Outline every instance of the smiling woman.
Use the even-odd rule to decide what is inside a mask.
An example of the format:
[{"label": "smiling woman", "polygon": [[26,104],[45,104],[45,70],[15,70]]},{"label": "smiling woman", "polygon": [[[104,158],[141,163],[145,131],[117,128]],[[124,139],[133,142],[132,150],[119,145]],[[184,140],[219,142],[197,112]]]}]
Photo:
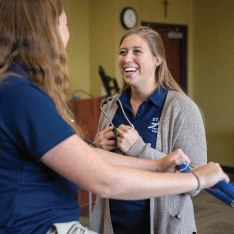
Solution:
[{"label": "smiling woman", "polygon": [[[118,61],[119,69],[122,75],[123,84],[121,93],[107,103],[104,109],[110,120],[117,129],[118,133],[118,145],[115,144],[115,136],[104,115],[100,116],[99,127],[95,141],[100,148],[107,150],[113,150],[118,147],[125,155],[148,159],[161,159],[167,154],[178,148],[182,148],[189,156],[193,165],[198,166],[206,163],[206,142],[204,126],[202,116],[197,106],[191,99],[187,97],[173,78],[168,70],[162,40],[157,32],[148,27],[139,27],[125,32],[120,42]],[[126,201],[109,199],[104,201],[98,196],[93,214],[92,230],[104,233],[100,230],[111,230],[115,233],[142,234],[160,234],[191,233],[196,232],[196,227],[194,217],[192,204],[190,196],[196,195],[198,191],[193,192],[170,197],[153,198],[145,200]],[[130,125],[123,115],[117,100],[120,100],[127,117],[133,125],[133,129]],[[105,215],[101,215],[103,211]],[[149,228],[152,226],[153,230]]]}]

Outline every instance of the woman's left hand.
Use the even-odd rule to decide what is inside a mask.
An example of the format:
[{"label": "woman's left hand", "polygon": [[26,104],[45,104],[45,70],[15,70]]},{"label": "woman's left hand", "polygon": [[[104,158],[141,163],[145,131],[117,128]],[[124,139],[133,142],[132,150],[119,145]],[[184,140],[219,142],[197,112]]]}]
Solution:
[{"label": "woman's left hand", "polygon": [[131,127],[126,125],[121,124],[117,129],[118,137],[118,146],[121,151],[125,153],[128,151],[137,140],[140,137],[137,131]]}]

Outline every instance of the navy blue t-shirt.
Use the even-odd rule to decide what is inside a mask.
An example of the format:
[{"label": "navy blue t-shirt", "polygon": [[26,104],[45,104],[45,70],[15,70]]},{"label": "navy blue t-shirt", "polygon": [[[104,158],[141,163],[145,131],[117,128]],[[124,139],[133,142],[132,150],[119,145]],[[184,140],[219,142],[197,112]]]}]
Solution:
[{"label": "navy blue t-shirt", "polygon": [[[128,95],[126,92],[121,95],[120,100],[122,104],[124,110],[128,118],[140,135],[145,143],[150,143],[151,147],[154,148],[156,147],[156,140],[157,136],[158,126],[165,101],[168,91],[162,88],[158,88],[154,94],[150,96],[147,100],[142,103],[139,107],[135,117],[134,116]],[[120,200],[110,199],[110,207],[112,224],[114,229],[127,234],[146,234],[150,233],[150,206],[149,199],[144,200],[126,201]],[[129,124],[123,114],[120,107],[119,106],[112,122],[116,128],[121,124],[129,125]]]},{"label": "navy blue t-shirt", "polygon": [[[46,233],[53,223],[75,221],[79,220],[80,209],[75,199],[77,186],[55,172],[40,162],[41,157],[48,151],[61,142],[75,133],[71,128],[61,117],[57,111],[54,104],[48,96],[39,88],[23,78],[11,76],[5,79],[0,86],[0,192],[0,233],[15,233],[19,234],[28,233],[39,234]],[[11,69],[27,78],[27,73],[23,68],[18,65],[12,64]]]}]

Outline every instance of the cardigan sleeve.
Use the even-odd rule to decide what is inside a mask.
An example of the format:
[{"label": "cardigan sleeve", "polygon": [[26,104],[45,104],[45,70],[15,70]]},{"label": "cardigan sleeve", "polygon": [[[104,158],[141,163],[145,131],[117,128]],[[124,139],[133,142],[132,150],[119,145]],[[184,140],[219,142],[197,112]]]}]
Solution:
[{"label": "cardigan sleeve", "polygon": [[[205,130],[203,118],[201,112],[198,107],[190,98],[183,94],[178,92],[169,91],[169,96],[166,101],[160,121],[156,145],[156,149],[150,147],[150,144],[145,143],[141,137],[137,140],[126,154],[126,155],[138,157],[147,159],[156,160],[160,159],[177,149],[182,149],[185,154],[189,157],[191,161],[191,165],[195,167],[203,165],[207,163],[207,148]],[[192,196],[197,194],[200,191],[193,191],[189,193]]]},{"label": "cardigan sleeve", "polygon": [[[169,105],[166,106],[166,109],[162,120],[160,132],[161,148],[162,151],[168,154],[177,149],[182,149],[185,154],[189,157],[191,161],[191,165],[195,167],[203,165],[207,163],[207,149],[206,136],[204,122],[202,114],[198,107],[190,98],[183,94],[176,91],[171,97],[171,101]],[[188,194],[193,196],[195,195],[200,191],[193,191]]]},{"label": "cardigan sleeve", "polygon": [[133,144],[129,151],[126,152],[126,155],[131,156],[147,159],[156,160],[158,160],[166,156],[166,154],[159,151],[151,147],[150,144],[144,142],[142,138],[140,136],[137,141]]},{"label": "cardigan sleeve", "polygon": [[[193,103],[191,103],[191,104],[187,109],[186,114],[183,120],[183,124],[182,124],[174,143],[174,149],[178,149],[178,148],[182,149],[185,154],[187,154],[191,161],[191,166],[196,167],[203,165],[207,163],[207,147],[205,130],[204,123],[201,113],[197,106]],[[193,191],[189,193],[188,194],[194,196],[200,192],[201,191]]]}]

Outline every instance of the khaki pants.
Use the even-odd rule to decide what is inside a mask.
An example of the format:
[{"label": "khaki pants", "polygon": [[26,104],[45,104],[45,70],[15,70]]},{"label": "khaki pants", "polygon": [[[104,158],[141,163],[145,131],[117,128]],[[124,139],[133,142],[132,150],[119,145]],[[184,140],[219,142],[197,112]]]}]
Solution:
[{"label": "khaki pants", "polygon": [[77,221],[72,221],[74,222],[59,223],[55,223],[51,228],[46,234],[98,234],[95,232],[91,231],[84,227]]}]

